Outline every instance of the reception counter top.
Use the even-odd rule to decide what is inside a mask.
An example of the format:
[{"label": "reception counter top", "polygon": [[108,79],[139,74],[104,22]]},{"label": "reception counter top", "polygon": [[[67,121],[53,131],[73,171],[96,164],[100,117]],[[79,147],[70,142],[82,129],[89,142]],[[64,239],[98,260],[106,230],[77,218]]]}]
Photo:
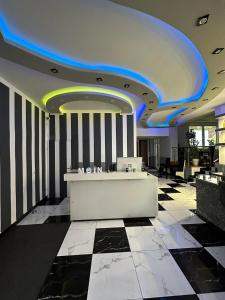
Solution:
[{"label": "reception counter top", "polygon": [[158,212],[158,178],[145,172],[113,172],[107,173],[104,172],[100,173],[68,173],[64,175],[64,180],[68,182],[69,186],[70,212],[70,216],[71,220],[113,219],[120,218],[145,217],[155,217]]},{"label": "reception counter top", "polygon": [[66,173],[64,176],[64,180],[67,181],[81,181],[100,180],[128,180],[147,179],[149,175],[150,177],[154,175],[151,175],[146,172],[108,172],[110,173],[104,172],[100,172],[102,173]]}]

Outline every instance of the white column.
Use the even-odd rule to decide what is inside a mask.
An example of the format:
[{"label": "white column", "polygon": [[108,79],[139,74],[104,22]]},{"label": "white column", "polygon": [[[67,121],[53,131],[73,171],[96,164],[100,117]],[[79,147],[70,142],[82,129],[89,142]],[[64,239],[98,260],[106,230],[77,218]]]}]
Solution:
[{"label": "white column", "polygon": [[79,163],[83,163],[83,139],[82,122],[82,113],[78,113],[78,159]]},{"label": "white column", "polygon": [[42,199],[43,190],[42,192],[42,111],[39,107],[39,180],[40,188],[39,186],[40,190],[40,199],[37,200],[40,200]]},{"label": "white column", "polygon": [[24,96],[22,99],[22,148],[23,172],[23,213],[26,213],[27,211],[27,166],[26,147],[26,108],[26,100]]},{"label": "white column", "polygon": [[116,146],[117,148],[116,141],[116,114],[114,113],[112,113],[112,120],[111,118],[112,122],[112,163],[116,163],[117,157]]},{"label": "white column", "polygon": [[127,157],[127,116],[125,115],[121,116],[123,117],[123,157]]},{"label": "white column", "polygon": [[100,116],[101,134],[101,162],[104,163],[105,163],[105,114],[103,113],[102,112]]},{"label": "white column", "polygon": [[32,133],[31,142],[32,150],[31,148],[32,154],[32,205],[34,206],[36,203],[36,195],[35,190],[36,192],[35,183],[35,171],[36,173],[35,166],[35,107],[32,103],[31,108],[31,117]]},{"label": "white column", "polygon": [[59,115],[55,115],[55,193],[56,197],[60,197],[60,162],[59,141],[60,137],[59,126]]},{"label": "white column", "polygon": [[[14,93],[15,93],[14,89],[10,88],[9,99],[9,120],[10,140],[10,169],[11,197],[11,223],[15,222],[16,220],[16,171],[15,150],[15,97]],[[2,170],[2,176],[4,176],[4,170]]]},{"label": "white column", "polygon": [[90,163],[94,163],[94,126],[93,113],[90,113],[89,116],[89,127],[90,143]]}]

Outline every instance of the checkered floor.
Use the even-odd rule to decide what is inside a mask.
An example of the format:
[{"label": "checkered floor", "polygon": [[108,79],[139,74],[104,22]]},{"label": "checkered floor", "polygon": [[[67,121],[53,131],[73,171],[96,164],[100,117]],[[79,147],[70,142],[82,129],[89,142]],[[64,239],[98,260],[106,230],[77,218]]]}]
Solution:
[{"label": "checkered floor", "polygon": [[[38,299],[50,299],[127,300],[157,299],[186,300],[198,299],[203,300],[225,300],[225,232],[200,218],[195,212],[196,206],[196,188],[179,180],[159,178],[159,213],[157,218],[145,218],[114,220],[72,222],[64,239],[43,286]],[[69,222],[69,212],[68,199],[53,199],[36,208],[21,221],[19,225],[38,224],[60,222]]]}]

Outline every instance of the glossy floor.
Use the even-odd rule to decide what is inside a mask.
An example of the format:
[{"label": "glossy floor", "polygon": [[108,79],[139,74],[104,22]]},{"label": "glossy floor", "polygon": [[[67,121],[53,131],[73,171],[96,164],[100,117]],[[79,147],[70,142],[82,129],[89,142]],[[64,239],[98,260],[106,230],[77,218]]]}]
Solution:
[{"label": "glossy floor", "polygon": [[70,223],[68,199],[47,202],[38,207],[21,221],[20,226],[50,223],[69,222],[70,226],[63,240],[57,256],[53,260],[52,268],[47,274],[38,299],[49,299],[128,300],[156,299],[161,300],[225,300],[225,233],[214,226],[206,222],[194,213],[196,206],[196,191],[194,187],[183,182],[182,180],[159,178],[159,212],[157,218],[146,218],[74,222]]}]

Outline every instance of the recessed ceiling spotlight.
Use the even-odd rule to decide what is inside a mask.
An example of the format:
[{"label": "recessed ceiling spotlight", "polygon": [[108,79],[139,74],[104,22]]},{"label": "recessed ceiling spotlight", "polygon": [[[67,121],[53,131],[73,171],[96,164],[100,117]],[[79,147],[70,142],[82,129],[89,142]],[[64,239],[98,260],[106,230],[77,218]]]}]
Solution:
[{"label": "recessed ceiling spotlight", "polygon": [[223,48],[217,48],[211,53],[214,54],[219,54],[225,49]]},{"label": "recessed ceiling spotlight", "polygon": [[192,107],[192,109],[196,109],[196,107]]},{"label": "recessed ceiling spotlight", "polygon": [[208,101],[208,98],[206,98],[201,101]]},{"label": "recessed ceiling spotlight", "polygon": [[124,84],[124,88],[129,88],[130,86],[130,84]]},{"label": "recessed ceiling spotlight", "polygon": [[219,71],[218,70],[217,74],[221,74],[225,73],[225,70],[224,69]]},{"label": "recessed ceiling spotlight", "polygon": [[220,88],[216,86],[211,89],[211,90],[215,90]]},{"label": "recessed ceiling spotlight", "polygon": [[176,107],[177,106],[173,106],[172,109],[175,109]]},{"label": "recessed ceiling spotlight", "polygon": [[152,111],[152,109],[149,109],[147,110]]},{"label": "recessed ceiling spotlight", "polygon": [[97,82],[102,82],[104,80],[100,77],[99,77],[97,78],[96,79]]},{"label": "recessed ceiling spotlight", "polygon": [[143,92],[142,95],[145,96],[149,94],[147,92]]},{"label": "recessed ceiling spotlight", "polygon": [[185,115],[183,112],[181,115]]},{"label": "recessed ceiling spotlight", "polygon": [[208,22],[209,16],[209,14],[205,15],[201,17],[198,18],[196,24],[198,26],[204,25]]},{"label": "recessed ceiling spotlight", "polygon": [[155,102],[153,101],[149,101],[149,104],[153,104]]},{"label": "recessed ceiling spotlight", "polygon": [[56,68],[52,68],[49,70],[53,73],[58,73],[58,70]]}]

